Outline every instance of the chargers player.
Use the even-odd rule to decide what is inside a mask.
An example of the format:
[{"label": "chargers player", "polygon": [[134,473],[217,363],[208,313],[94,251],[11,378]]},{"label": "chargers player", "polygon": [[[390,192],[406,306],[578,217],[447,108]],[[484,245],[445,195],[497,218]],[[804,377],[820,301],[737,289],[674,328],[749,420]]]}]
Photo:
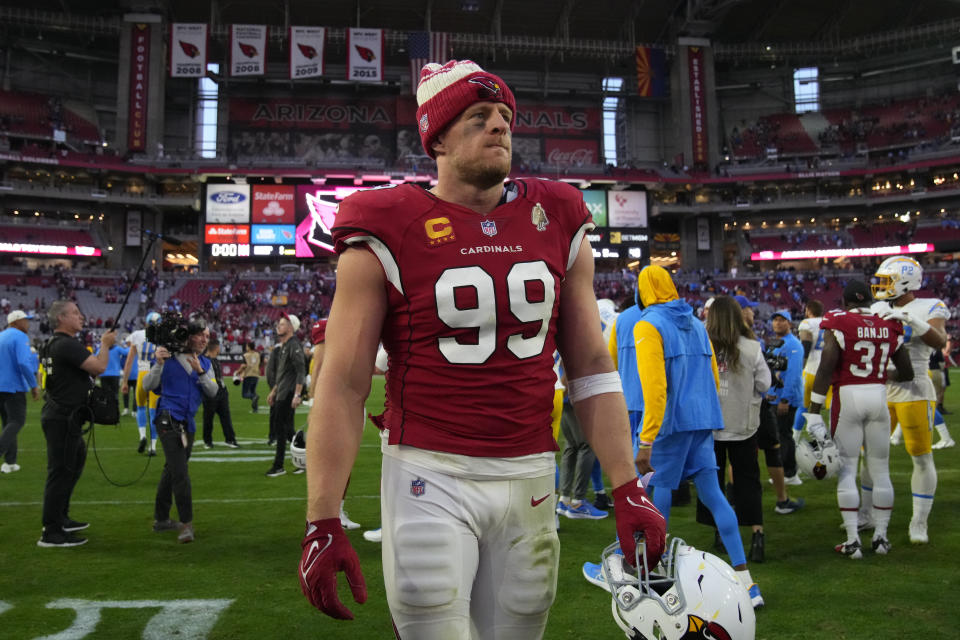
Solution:
[{"label": "chargers player", "polygon": [[[822,353],[824,340],[824,333],[820,326],[824,315],[824,305],[818,300],[809,300],[805,306],[805,316],[798,326],[798,336],[804,349],[804,353],[806,358],[803,370],[803,381],[804,387],[803,406],[807,412],[810,405],[810,396]],[[795,432],[803,429],[804,422],[803,413],[798,411],[794,425]],[[832,390],[828,389],[826,393],[826,402],[825,407],[828,411],[831,407]]]},{"label": "chargers player", "polygon": [[[916,260],[905,256],[894,256],[883,261],[875,273],[875,282],[872,287],[874,297],[878,300],[870,309],[885,318],[899,320],[904,324],[904,343],[909,353],[914,372],[924,372],[928,369],[930,355],[934,349],[942,349],[946,343],[945,321],[951,314],[943,302],[936,298],[917,298],[914,292],[922,287],[923,269]],[[911,455],[913,466],[911,485],[913,497],[913,515],[909,525],[909,540],[916,545],[928,543],[927,523],[937,486],[937,474],[931,449],[936,393],[930,376],[917,374],[910,382],[888,384],[888,404],[892,424],[900,423],[907,452]],[[864,489],[864,503],[869,499],[870,475],[862,474],[861,482]]]},{"label": "chargers player", "polygon": [[[150,371],[155,359],[156,345],[147,340],[145,328],[141,328],[131,333],[129,337],[130,347],[124,367],[121,393],[126,394],[129,389],[129,380],[132,376],[133,363],[136,363],[137,369],[135,392],[135,398],[137,409],[137,421],[140,438],[138,453],[143,453],[147,447],[146,431],[149,425],[150,435],[148,456],[156,455],[157,432],[154,425],[153,414],[156,409],[159,398],[157,394],[143,389],[142,382],[145,375]],[[144,319],[147,326],[158,324],[162,316],[156,311],[150,311]]]},{"label": "chargers player", "polygon": [[358,192],[341,202],[332,233],[338,255],[337,287],[326,332],[330,335],[307,436],[308,523],[299,570],[300,587],[313,605],[334,618],[353,617],[336,595],[336,573],[344,570],[356,601],[363,602],[367,595],[358,560],[337,518],[343,488],[358,451],[364,407],[380,339],[389,353],[381,502],[384,580],[389,608],[398,637],[443,640],[468,637],[528,640],[542,637],[556,589],[559,551],[553,497],[556,444],[549,425],[554,393],[553,350],[559,349],[569,381],[568,390],[585,435],[613,482],[617,528],[626,558],[635,557],[635,533],[644,533],[650,567],[660,559],[666,524],[641,487],[630,456],[627,415],[620,384],[603,342],[593,288],[593,255],[585,234],[594,224],[577,189],[543,179],[504,183],[511,169],[511,130],[517,105],[506,83],[469,60],[425,65],[418,88],[418,123],[425,152],[437,158],[438,184],[429,192],[411,184]]},{"label": "chargers player", "polygon": [[[875,525],[871,548],[878,554],[887,554],[890,548],[887,531],[893,505],[894,493],[889,473],[889,450],[890,416],[887,410],[887,393],[885,379],[905,384],[914,378],[908,352],[903,347],[903,328],[895,321],[882,319],[867,308],[871,301],[870,290],[865,282],[853,280],[845,288],[843,294],[845,309],[828,311],[820,326],[824,333],[824,346],[811,394],[809,412],[805,414],[808,432],[821,441],[827,437],[820,413],[828,387],[833,386],[833,400],[831,412],[831,430],[842,460],[838,477],[837,498],[847,536],[846,541],[836,546],[835,551],[854,559],[862,558],[858,527],[859,496],[856,485],[856,471],[861,448],[865,450],[866,466],[873,480],[872,514]],[[888,362],[893,362],[897,372],[887,377]]]}]

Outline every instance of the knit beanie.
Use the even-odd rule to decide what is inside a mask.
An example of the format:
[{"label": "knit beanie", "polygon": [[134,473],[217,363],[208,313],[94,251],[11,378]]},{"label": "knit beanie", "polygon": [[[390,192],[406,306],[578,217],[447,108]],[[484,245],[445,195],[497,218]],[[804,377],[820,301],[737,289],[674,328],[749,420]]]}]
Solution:
[{"label": "knit beanie", "polygon": [[431,146],[439,134],[470,105],[480,101],[501,102],[509,107],[512,114],[510,124],[511,131],[515,122],[516,104],[513,93],[501,78],[484,70],[472,60],[448,61],[442,66],[436,63],[429,63],[422,68],[416,94],[418,106],[416,115],[423,148],[429,157],[436,157]]}]

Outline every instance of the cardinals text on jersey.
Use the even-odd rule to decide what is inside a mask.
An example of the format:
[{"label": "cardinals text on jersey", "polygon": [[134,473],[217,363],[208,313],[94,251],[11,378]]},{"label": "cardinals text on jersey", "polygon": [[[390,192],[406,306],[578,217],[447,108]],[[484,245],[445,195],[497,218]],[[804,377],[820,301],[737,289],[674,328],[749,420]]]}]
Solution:
[{"label": "cardinals text on jersey", "polygon": [[382,336],[391,364],[387,377],[387,411],[384,417],[391,444],[407,444],[424,449],[475,456],[513,457],[556,450],[549,423],[556,377],[552,369],[561,283],[576,257],[584,234],[594,226],[578,192],[566,184],[538,180],[516,182],[516,196],[487,215],[438,199],[420,187],[404,184],[388,190],[357,192],[342,202],[332,231],[337,252],[364,245],[378,257],[388,282],[388,310]]}]

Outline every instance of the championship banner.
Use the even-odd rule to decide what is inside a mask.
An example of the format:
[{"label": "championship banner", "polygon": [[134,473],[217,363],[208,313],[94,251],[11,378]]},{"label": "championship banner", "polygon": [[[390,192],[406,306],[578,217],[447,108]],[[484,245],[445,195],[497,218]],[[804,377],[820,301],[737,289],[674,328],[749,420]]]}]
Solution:
[{"label": "championship banner", "polygon": [[137,247],[141,246],[142,225],[142,212],[132,210],[127,212],[125,240],[125,245]]},{"label": "championship banner", "polygon": [[707,165],[708,159],[707,122],[706,99],[706,78],[704,66],[704,55],[703,48],[699,46],[689,46],[688,51],[688,71],[691,108],[691,122],[693,161],[693,165]]},{"label": "championship banner", "polygon": [[208,43],[208,25],[204,23],[172,23],[171,27],[169,48],[170,54],[170,77],[202,77],[206,74]]},{"label": "championship banner", "polygon": [[127,148],[131,151],[142,151],[146,150],[147,102],[149,75],[150,40],[150,25],[142,23],[131,24],[131,45],[128,114],[128,137]]},{"label": "championship banner", "polygon": [[384,37],[382,29],[368,29],[350,28],[347,33],[347,48],[348,52],[347,79],[357,82],[379,82],[383,80],[383,61]]},{"label": "championship banner", "polygon": [[266,25],[233,24],[230,31],[230,76],[256,76],[265,74],[267,29]]},{"label": "championship banner", "polygon": [[697,249],[700,251],[710,251],[711,247],[710,225],[708,218],[702,217],[697,219]]},{"label": "championship banner", "polygon": [[324,55],[325,27],[290,26],[290,48],[289,67],[290,79],[300,79],[323,76],[324,71]]}]

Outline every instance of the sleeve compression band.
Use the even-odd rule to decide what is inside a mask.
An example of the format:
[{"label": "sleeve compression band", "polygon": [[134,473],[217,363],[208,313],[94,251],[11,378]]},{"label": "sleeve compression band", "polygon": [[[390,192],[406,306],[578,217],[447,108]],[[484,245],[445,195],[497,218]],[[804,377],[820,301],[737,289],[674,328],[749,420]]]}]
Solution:
[{"label": "sleeve compression band", "polygon": [[613,372],[601,373],[570,380],[568,380],[568,386],[567,391],[569,399],[574,404],[581,400],[597,395],[607,393],[623,393],[622,385],[618,372]]}]

